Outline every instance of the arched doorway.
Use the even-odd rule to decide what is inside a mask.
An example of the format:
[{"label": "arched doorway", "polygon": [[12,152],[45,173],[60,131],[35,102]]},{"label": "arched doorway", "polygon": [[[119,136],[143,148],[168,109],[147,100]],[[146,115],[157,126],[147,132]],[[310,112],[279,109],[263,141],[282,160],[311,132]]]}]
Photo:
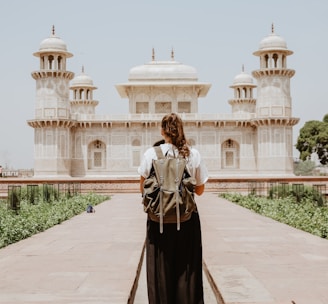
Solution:
[{"label": "arched doorway", "polygon": [[96,169],[105,169],[106,167],[106,146],[103,142],[99,140],[95,140],[88,145],[88,168],[89,170]]},{"label": "arched doorway", "polygon": [[240,156],[239,145],[238,143],[231,139],[227,139],[229,140],[224,141],[221,147],[221,153],[222,157],[221,164],[223,169],[238,169],[239,167],[239,160]]}]

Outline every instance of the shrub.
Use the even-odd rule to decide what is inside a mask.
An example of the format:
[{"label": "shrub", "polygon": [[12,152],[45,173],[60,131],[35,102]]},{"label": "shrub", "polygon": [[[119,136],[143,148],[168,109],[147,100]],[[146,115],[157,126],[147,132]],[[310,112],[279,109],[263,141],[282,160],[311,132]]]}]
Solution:
[{"label": "shrub", "polygon": [[232,202],[263,215],[296,228],[310,233],[323,238],[328,238],[328,208],[324,199],[321,203],[322,197],[320,195],[320,203],[318,203],[318,193],[309,191],[305,191],[300,201],[296,200],[294,195],[289,194],[285,197],[271,198],[259,197],[252,195],[245,196],[241,194],[234,193],[234,194],[229,193],[221,194],[221,196]]},{"label": "shrub", "polygon": [[20,200],[20,209],[18,213],[14,210],[8,209],[7,205],[4,201],[0,202],[0,248],[1,248],[31,236],[34,234],[41,232],[70,218],[85,211],[88,204],[96,205],[110,198],[92,193],[91,193],[86,195],[77,195],[73,197],[64,197],[56,201],[48,202],[48,197],[45,201],[40,200],[37,204],[31,204],[26,196]]}]

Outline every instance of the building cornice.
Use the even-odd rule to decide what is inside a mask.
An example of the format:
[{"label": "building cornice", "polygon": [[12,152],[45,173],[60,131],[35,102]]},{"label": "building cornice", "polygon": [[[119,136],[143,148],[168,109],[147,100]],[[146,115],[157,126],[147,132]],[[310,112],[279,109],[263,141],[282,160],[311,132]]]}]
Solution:
[{"label": "building cornice", "polygon": [[99,101],[95,100],[86,100],[82,99],[80,100],[70,100],[70,104],[73,105],[88,105],[97,106],[99,103]]},{"label": "building cornice", "polygon": [[256,103],[256,99],[242,98],[236,98],[228,100],[228,102],[230,105],[237,104],[250,104],[255,105]]},{"label": "building cornice", "polygon": [[[147,128],[158,127],[161,125],[161,119],[164,114],[154,114],[150,116],[142,114],[135,114],[129,118],[124,115],[120,115],[104,118],[102,119],[96,115],[81,115],[77,114],[76,116],[83,116],[80,118],[76,117],[76,119],[67,120],[63,119],[41,119],[29,120],[27,121],[28,125],[34,128],[60,127],[71,128],[90,128],[94,127],[111,128],[119,126],[124,128],[139,127]],[[189,113],[189,115],[183,118],[185,126],[201,127],[206,126],[211,126],[219,128],[224,127],[253,127],[278,125],[279,126],[294,126],[299,122],[299,118],[291,117],[269,117],[257,118],[244,114],[232,114],[225,118],[221,115],[216,116],[209,114],[194,114],[192,118]]]},{"label": "building cornice", "polygon": [[258,78],[270,76],[274,75],[275,76],[286,76],[290,78],[294,76],[295,72],[295,70],[289,69],[282,69],[278,68],[274,69],[267,68],[269,69],[261,69],[252,71],[252,73],[253,77],[258,79]]},{"label": "building cornice", "polygon": [[27,121],[28,125],[34,128],[39,128],[56,127],[69,128],[73,127],[76,123],[77,122],[73,120],[59,119],[35,119],[33,120],[29,120]]},{"label": "building cornice", "polygon": [[262,126],[283,125],[288,126],[292,126],[296,125],[299,121],[299,118],[291,117],[269,117],[265,118],[260,118],[252,119],[251,124],[256,127]]},{"label": "building cornice", "polygon": [[72,80],[74,77],[74,73],[69,71],[50,70],[44,70],[40,71],[35,71],[31,73],[32,76],[35,80],[39,79],[52,77],[57,78],[62,78]]},{"label": "building cornice", "polygon": [[203,83],[191,81],[174,81],[170,80],[168,81],[153,81],[151,82],[137,81],[120,84],[115,86],[121,98],[128,98],[131,92],[132,92],[136,89],[140,89],[149,88],[151,89],[156,88],[156,89],[160,88],[164,88],[168,87],[174,90],[177,88],[193,88],[197,93],[197,97],[205,97],[210,89],[211,85],[210,83]]}]

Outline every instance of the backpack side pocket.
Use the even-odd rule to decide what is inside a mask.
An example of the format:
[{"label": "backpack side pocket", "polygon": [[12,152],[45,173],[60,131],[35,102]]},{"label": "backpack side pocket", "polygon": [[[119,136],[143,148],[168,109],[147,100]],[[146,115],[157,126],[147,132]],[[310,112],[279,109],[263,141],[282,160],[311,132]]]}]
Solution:
[{"label": "backpack side pocket", "polygon": [[158,203],[159,205],[159,200],[160,188],[155,175],[153,175],[145,179],[143,186],[144,189],[143,194],[142,203],[144,207],[144,211],[146,212],[156,210]]},{"label": "backpack side pocket", "polygon": [[196,182],[195,178],[191,177],[187,177],[182,180],[182,186],[183,184],[181,191],[182,200],[185,206],[185,208],[184,212],[186,213],[190,213],[196,210],[196,204],[195,200],[194,195],[195,190]]}]

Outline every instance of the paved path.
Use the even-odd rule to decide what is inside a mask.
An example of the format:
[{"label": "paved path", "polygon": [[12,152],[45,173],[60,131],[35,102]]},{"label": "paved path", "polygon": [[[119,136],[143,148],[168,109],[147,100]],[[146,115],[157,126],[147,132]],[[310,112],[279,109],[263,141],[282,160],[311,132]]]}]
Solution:
[{"label": "paved path", "polygon": [[[121,194],[113,194],[112,199],[97,206],[94,214],[84,213],[71,219],[44,232],[0,250],[0,303],[38,304],[42,303],[71,304],[83,303],[94,304],[110,303],[115,304],[128,303],[129,297],[135,278],[145,238],[145,215],[140,204],[140,195],[133,193]],[[197,198],[203,233],[203,246],[205,262],[224,299],[226,304],[289,304],[293,301],[297,304],[328,304],[328,241],[297,230],[288,226],[258,215],[248,210],[219,198],[215,193],[206,193],[202,196]],[[145,273],[142,269],[135,300],[136,304],[147,303]],[[206,295],[206,304],[216,303],[205,276],[204,283]]]},{"label": "paved path", "polygon": [[127,303],[130,291],[134,281],[145,236],[145,215],[137,201],[141,198],[135,194],[114,194],[112,199],[96,206],[96,213],[90,214],[84,213],[71,219],[44,232],[0,250],[0,303],[45,303],[68,304],[83,303],[94,304],[111,303],[116,304]]},{"label": "paved path", "polygon": [[317,237],[259,215],[251,211],[231,203],[223,199],[218,199],[216,194],[207,193],[197,199],[201,219],[203,235],[204,259],[226,303],[237,304],[241,303],[254,304],[289,304],[293,301],[297,304],[328,304],[328,240]]}]

